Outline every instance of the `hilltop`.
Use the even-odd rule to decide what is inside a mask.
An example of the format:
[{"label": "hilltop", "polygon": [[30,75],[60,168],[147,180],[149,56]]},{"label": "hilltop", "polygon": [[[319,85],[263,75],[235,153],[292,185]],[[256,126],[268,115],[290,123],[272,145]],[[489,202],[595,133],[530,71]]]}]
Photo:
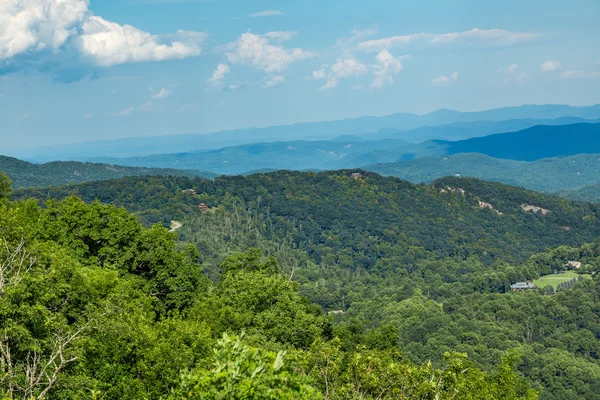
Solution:
[{"label": "hilltop", "polygon": [[129,167],[107,164],[80,162],[53,162],[42,164],[35,164],[9,157],[0,156],[0,171],[4,172],[10,177],[14,188],[31,187],[40,187],[52,185],[60,185],[118,178],[129,176],[146,176],[150,175],[163,176],[185,176],[190,177],[199,176],[212,178],[217,175],[207,172],[190,170],[168,169],[160,169],[140,167]]}]

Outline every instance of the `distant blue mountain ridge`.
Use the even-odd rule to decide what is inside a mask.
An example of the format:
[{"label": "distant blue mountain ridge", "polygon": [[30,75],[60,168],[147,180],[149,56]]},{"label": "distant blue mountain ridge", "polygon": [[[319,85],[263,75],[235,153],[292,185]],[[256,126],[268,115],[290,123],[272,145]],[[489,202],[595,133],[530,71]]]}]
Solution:
[{"label": "distant blue mountain ridge", "polygon": [[536,125],[561,125],[600,119],[600,105],[577,107],[566,105],[525,105],[473,112],[465,112],[443,109],[422,115],[401,113],[378,117],[371,116],[333,121],[299,123],[291,125],[241,129],[201,134],[183,134],[164,136],[142,136],[143,132],[132,132],[130,138],[39,147],[3,150],[3,154],[31,161],[44,161],[63,160],[86,161],[100,157],[118,158],[141,157],[156,154],[166,154],[215,149],[259,142],[310,140],[329,140],[350,135],[364,138],[368,140],[397,139],[412,142],[420,142],[431,139],[454,140],[524,129]]}]

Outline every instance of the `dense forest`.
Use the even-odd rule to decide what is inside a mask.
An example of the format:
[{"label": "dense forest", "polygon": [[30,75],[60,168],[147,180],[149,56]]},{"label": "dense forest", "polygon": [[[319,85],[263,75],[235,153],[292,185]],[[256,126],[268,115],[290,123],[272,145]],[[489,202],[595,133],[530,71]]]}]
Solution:
[{"label": "dense forest", "polygon": [[[459,352],[484,375],[514,369],[544,399],[600,399],[600,283],[595,277],[600,265],[600,228],[597,222],[599,206],[570,201],[496,183],[460,178],[445,178],[428,185],[418,185],[357,170],[320,173],[280,172],[239,177],[220,177],[213,180],[166,177],[129,178],[62,187],[15,191],[12,204],[31,204],[24,199],[34,197],[48,203],[36,212],[44,214],[65,204],[101,208],[99,203],[86,206],[69,195],[126,208],[152,231],[165,231],[151,224],[158,222],[166,226],[175,218],[184,225],[178,230],[179,244],[200,265],[203,288],[212,294],[222,293],[224,297],[211,300],[202,312],[193,307],[210,327],[219,357],[234,357],[231,348],[249,346],[249,353],[277,359],[277,351],[286,350],[292,366],[286,373],[300,373],[297,389],[312,386],[326,398],[356,398],[360,395],[346,391],[351,362],[381,362],[385,365],[365,365],[365,369],[393,374],[406,368],[424,373],[423,367],[446,372]],[[511,293],[510,284],[573,270],[571,262],[580,262],[580,279],[524,292]],[[338,368],[333,391],[309,372],[319,368],[300,365],[316,355],[294,351],[314,351]],[[295,288],[291,303],[307,307],[302,315],[289,304],[278,304],[273,311],[261,309],[281,296],[283,286]],[[177,388],[203,388],[198,372],[190,372]],[[239,275],[222,286],[232,267],[237,274],[261,271],[260,276],[269,278],[255,285],[252,276]],[[385,380],[397,383],[398,376],[386,375],[369,383],[378,387]],[[213,382],[210,368],[203,363],[202,382]],[[520,386],[509,398],[536,395]],[[241,298],[255,305],[252,310],[239,311]],[[265,298],[229,292],[247,289]],[[210,210],[201,212],[197,204],[206,203]],[[382,398],[403,398],[387,391]],[[362,398],[378,398],[372,391]],[[434,398],[412,394],[408,398]],[[386,363],[399,363],[392,369]]]},{"label": "dense forest", "polygon": [[[577,193],[578,189],[586,186],[598,184],[600,173],[600,154],[580,154],[573,156],[548,158],[530,162],[493,158],[483,154],[467,153],[453,155],[445,157],[424,157],[412,160],[400,162],[367,165],[361,168],[386,176],[393,176],[416,183],[429,183],[442,177],[459,175],[463,177],[471,177],[513,185],[519,186],[532,190],[550,193],[556,193],[563,197],[575,200],[588,200]],[[595,200],[600,196],[600,192],[595,191]]]},{"label": "dense forest", "polygon": [[116,165],[82,162],[58,161],[41,164],[34,164],[14,158],[0,155],[0,169],[10,177],[14,188],[39,187],[68,184],[119,178],[130,176],[183,176],[190,177],[199,176],[211,178],[217,175],[208,172],[189,170],[167,169],[136,167],[128,167]]},{"label": "dense forest", "polygon": [[536,399],[539,393],[513,369],[521,355],[508,350],[498,358],[496,366],[488,370],[477,367],[465,353],[449,351],[440,356],[439,363],[415,363],[402,353],[400,330],[390,324],[364,332],[337,324],[299,292],[299,285],[286,275],[274,257],[265,256],[258,248],[225,256],[218,266],[219,278],[211,282],[203,272],[202,257],[194,245],[176,244],[175,235],[158,225],[146,229],[126,210],[97,202],[87,204],[74,197],[48,202],[41,209],[34,200],[10,201],[10,181],[0,174],[0,390],[4,398],[43,399],[252,399],[418,399]]}]

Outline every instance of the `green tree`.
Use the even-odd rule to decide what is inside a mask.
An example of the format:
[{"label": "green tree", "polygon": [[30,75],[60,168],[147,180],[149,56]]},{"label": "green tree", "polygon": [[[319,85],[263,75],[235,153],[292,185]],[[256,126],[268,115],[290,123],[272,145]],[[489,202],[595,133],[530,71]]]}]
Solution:
[{"label": "green tree", "polygon": [[286,351],[273,352],[248,346],[243,340],[243,335],[238,337],[223,334],[214,351],[213,362],[209,368],[196,369],[182,374],[180,386],[169,396],[169,400],[245,400],[256,399],[267,400],[296,399],[317,400],[323,397],[311,384],[311,379],[296,372],[294,360],[286,358]]},{"label": "green tree", "polygon": [[7,199],[10,197],[11,193],[11,181],[9,177],[5,174],[2,172],[0,172],[0,200]]}]

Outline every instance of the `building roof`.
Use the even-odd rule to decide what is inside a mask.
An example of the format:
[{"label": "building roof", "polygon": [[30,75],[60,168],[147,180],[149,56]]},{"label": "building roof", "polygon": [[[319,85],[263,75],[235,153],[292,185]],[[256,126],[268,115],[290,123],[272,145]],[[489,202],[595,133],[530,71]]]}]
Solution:
[{"label": "building roof", "polygon": [[511,284],[511,289],[522,289],[533,288],[537,287],[534,284],[526,282],[517,282],[519,283]]}]

